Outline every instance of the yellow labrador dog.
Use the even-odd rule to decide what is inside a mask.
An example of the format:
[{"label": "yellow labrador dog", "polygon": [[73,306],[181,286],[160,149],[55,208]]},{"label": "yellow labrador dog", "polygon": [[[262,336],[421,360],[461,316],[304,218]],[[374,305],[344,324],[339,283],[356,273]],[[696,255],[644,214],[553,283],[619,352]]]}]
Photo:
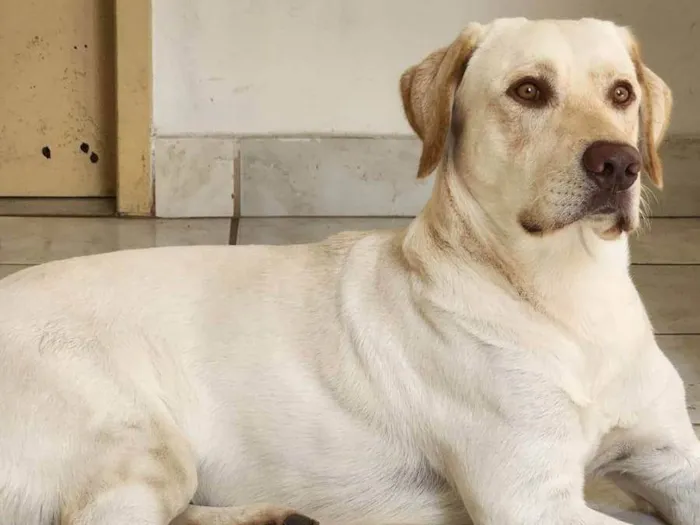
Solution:
[{"label": "yellow labrador dog", "polygon": [[451,45],[432,54],[400,78],[406,116],[423,143],[418,176],[436,175],[434,192],[423,212],[403,231],[340,234],[318,244],[281,247],[180,247],[121,252],[51,263],[18,273],[0,282],[0,524],[5,525],[215,525],[312,524],[311,517],[327,525],[616,525],[624,522],[587,504],[582,496],[585,476],[606,475],[672,525],[700,524],[700,450],[685,408],[683,383],[655,342],[649,319],[628,274],[628,234],[639,224],[642,171],[659,187],[663,179],[657,152],[671,109],[670,89],[643,63],[631,33],[609,22],[508,19],[467,27]]}]

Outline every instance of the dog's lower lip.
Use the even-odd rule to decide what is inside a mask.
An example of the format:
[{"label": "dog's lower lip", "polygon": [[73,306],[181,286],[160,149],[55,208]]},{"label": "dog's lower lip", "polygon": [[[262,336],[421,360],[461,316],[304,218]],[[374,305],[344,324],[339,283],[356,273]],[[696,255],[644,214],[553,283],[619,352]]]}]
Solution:
[{"label": "dog's lower lip", "polygon": [[619,208],[615,205],[609,203],[597,209],[596,209],[594,213],[599,214],[610,214],[615,213],[617,212]]}]

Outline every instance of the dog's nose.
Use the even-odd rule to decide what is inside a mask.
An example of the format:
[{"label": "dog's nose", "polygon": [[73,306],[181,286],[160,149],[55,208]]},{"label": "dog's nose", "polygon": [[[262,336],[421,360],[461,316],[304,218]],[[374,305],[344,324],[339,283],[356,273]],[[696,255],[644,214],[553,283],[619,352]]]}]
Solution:
[{"label": "dog's nose", "polygon": [[590,145],[585,151],[582,158],[583,166],[587,173],[601,189],[619,192],[629,189],[637,179],[641,168],[641,158],[637,149],[629,145],[604,141],[599,141]]}]

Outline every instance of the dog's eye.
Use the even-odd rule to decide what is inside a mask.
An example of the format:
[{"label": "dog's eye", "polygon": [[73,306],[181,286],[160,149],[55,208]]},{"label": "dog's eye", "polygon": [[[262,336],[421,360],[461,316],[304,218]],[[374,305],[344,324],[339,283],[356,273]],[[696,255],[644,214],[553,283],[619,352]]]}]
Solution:
[{"label": "dog's eye", "polygon": [[634,94],[630,85],[625,82],[621,82],[614,85],[610,93],[610,98],[612,102],[615,106],[621,107],[625,107],[631,103],[634,99]]},{"label": "dog's eye", "polygon": [[530,101],[534,101],[539,99],[541,95],[539,88],[531,83],[527,82],[517,86],[516,93],[518,97],[524,100]]},{"label": "dog's eye", "polygon": [[520,81],[511,86],[508,91],[509,96],[521,104],[532,107],[540,107],[546,105],[551,97],[548,85],[536,79],[528,78]]}]

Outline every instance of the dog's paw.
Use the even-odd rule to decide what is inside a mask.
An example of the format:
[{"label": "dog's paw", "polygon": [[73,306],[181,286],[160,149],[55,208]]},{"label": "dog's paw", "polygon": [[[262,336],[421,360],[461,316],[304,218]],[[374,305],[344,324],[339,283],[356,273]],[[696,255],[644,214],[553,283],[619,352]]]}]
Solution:
[{"label": "dog's paw", "polygon": [[301,514],[294,510],[269,508],[263,513],[258,515],[259,519],[255,520],[255,523],[250,523],[246,525],[319,525],[319,522],[313,519]]},{"label": "dog's paw", "polygon": [[296,513],[292,513],[283,520],[281,525],[319,525],[319,522],[315,520],[301,514]]},{"label": "dog's paw", "polygon": [[173,521],[171,525],[306,525],[320,525],[317,521],[300,514],[296,510],[272,505],[259,504],[250,506],[228,507],[205,507],[192,505],[182,514]]}]

